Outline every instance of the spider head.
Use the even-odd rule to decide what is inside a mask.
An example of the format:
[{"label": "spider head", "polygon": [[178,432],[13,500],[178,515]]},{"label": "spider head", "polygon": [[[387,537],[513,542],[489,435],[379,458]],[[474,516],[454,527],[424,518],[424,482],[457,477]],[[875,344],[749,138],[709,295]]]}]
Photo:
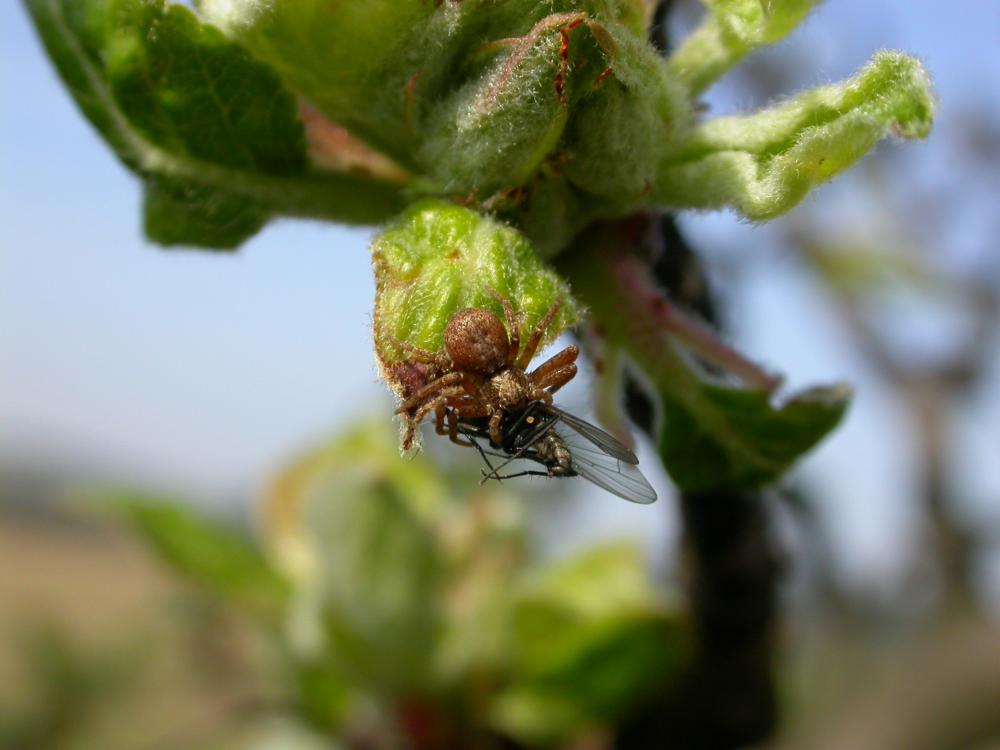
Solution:
[{"label": "spider head", "polygon": [[445,349],[452,362],[455,369],[483,374],[492,374],[506,364],[511,346],[509,337],[504,325],[498,317],[487,310],[475,308],[467,308],[456,311],[451,317],[445,329],[444,340]]}]

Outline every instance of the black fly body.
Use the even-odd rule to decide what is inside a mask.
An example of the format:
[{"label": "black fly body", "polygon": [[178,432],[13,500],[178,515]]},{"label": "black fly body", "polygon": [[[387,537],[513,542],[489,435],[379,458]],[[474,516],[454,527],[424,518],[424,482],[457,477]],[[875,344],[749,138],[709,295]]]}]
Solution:
[{"label": "black fly body", "polygon": [[[570,477],[580,476],[610,492],[631,502],[646,504],[656,500],[656,493],[637,467],[638,459],[631,450],[605,431],[554,406],[536,400],[520,411],[506,416],[501,431],[502,440],[499,446],[491,443],[487,425],[480,420],[460,420],[459,430],[479,450],[489,470],[483,472],[483,481],[507,479],[522,476]],[[528,469],[506,474],[501,473],[510,463],[524,459],[544,467],[544,471]],[[502,460],[495,466],[490,460],[491,456]]]}]

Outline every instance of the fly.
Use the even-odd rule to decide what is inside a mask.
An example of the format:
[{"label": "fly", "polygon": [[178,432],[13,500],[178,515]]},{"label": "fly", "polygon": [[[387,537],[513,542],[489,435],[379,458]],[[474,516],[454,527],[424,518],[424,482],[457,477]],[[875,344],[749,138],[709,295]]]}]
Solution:
[{"label": "fly", "polygon": [[[637,467],[638,459],[634,452],[607,432],[556,407],[537,400],[521,411],[506,417],[501,431],[502,441],[499,446],[490,444],[488,427],[479,420],[461,420],[459,430],[477,447],[490,470],[484,472],[483,481],[500,480],[522,476],[581,477],[630,502],[646,504],[656,501],[656,493]],[[500,474],[505,467],[520,458],[544,466],[545,471],[527,469],[507,474]],[[489,460],[490,456],[505,459],[496,466]],[[491,450],[480,445],[479,439],[484,440]]]}]

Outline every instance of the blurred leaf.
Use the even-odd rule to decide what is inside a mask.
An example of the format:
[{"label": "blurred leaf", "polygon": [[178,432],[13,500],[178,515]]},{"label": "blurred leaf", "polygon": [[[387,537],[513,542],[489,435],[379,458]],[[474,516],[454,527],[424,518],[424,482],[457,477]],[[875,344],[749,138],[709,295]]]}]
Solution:
[{"label": "blurred leaf", "polygon": [[613,618],[589,627],[548,631],[547,638],[551,641],[569,639],[570,644],[560,644],[561,662],[516,678],[513,685],[497,694],[492,704],[491,719],[498,728],[527,743],[547,743],[567,740],[593,726],[613,727],[667,689],[678,676],[686,658],[687,646],[676,620],[663,614]]},{"label": "blurred leaf", "polygon": [[590,550],[541,572],[520,588],[513,617],[514,661],[512,683],[493,700],[491,715],[497,727],[525,742],[565,741],[589,726],[603,724],[611,726],[642,705],[646,698],[668,687],[675,678],[688,652],[684,631],[676,617],[668,611],[650,583],[637,550],[627,545],[611,545]]},{"label": "blurred leaf", "polygon": [[766,220],[786,212],[815,187],[853,164],[890,133],[905,138],[925,138],[931,129],[934,107],[929,76],[917,59],[898,52],[880,52],[853,79],[807,91],[775,106],[751,115],[714,118],[701,126],[684,146],[665,160],[653,188],[654,203],[673,208],[715,209],[729,206],[752,220]]},{"label": "blurred leaf", "polygon": [[440,566],[433,533],[416,518],[390,484],[360,488],[337,488],[312,515],[314,532],[323,540],[319,586],[328,637],[339,659],[351,668],[351,673],[364,682],[384,688],[401,691],[426,685],[440,614]]},{"label": "blurred leaf", "polygon": [[804,257],[813,269],[833,290],[850,295],[881,295],[888,291],[908,291],[922,295],[930,294],[953,295],[960,301],[968,302],[965,288],[958,279],[936,270],[924,263],[915,249],[902,247],[890,240],[882,247],[875,246],[870,239],[853,240],[846,238],[836,240],[798,237]]},{"label": "blurred leaf", "polygon": [[632,543],[614,543],[594,547],[545,568],[532,577],[519,594],[524,601],[540,601],[559,608],[575,617],[595,617],[618,614],[630,608],[647,609],[656,604],[659,594],[653,586],[645,569],[643,557]]},{"label": "blurred leaf", "polygon": [[317,727],[330,730],[340,727],[349,716],[349,711],[354,705],[355,690],[346,680],[342,670],[328,659],[321,658],[310,660],[297,660],[294,671],[297,706],[309,723]]},{"label": "blurred leaf", "polygon": [[206,518],[181,503],[132,494],[115,494],[97,498],[97,506],[127,523],[163,559],[179,573],[193,582],[234,603],[258,613],[274,617],[280,615],[287,600],[287,585],[268,564],[253,541],[243,534]]},{"label": "blurred leaf", "polygon": [[299,584],[300,628],[316,628],[323,641],[318,647],[354,682],[381,690],[403,691],[427,685],[441,616],[442,564],[434,521],[447,499],[448,488],[426,463],[401,461],[386,420],[361,425],[300,459],[277,479],[268,498],[268,529],[280,558]]},{"label": "blurred leaf", "polygon": [[[442,520],[447,568],[444,627],[439,644],[435,670],[442,680],[458,683],[467,676],[501,672],[509,662],[511,634],[510,622],[514,583],[519,572],[526,564],[524,516],[520,505],[496,485],[475,489],[473,496]],[[476,477],[468,476],[469,487],[475,487]]]},{"label": "blurred leaf", "polygon": [[81,109],[129,168],[147,181],[146,227],[153,241],[231,248],[257,231],[273,213],[322,217],[348,223],[377,223],[394,214],[403,204],[395,189],[374,180],[332,173],[311,174],[307,171],[304,136],[293,99],[273,73],[213,27],[200,23],[188,9],[158,0],[25,0],[45,47]]}]

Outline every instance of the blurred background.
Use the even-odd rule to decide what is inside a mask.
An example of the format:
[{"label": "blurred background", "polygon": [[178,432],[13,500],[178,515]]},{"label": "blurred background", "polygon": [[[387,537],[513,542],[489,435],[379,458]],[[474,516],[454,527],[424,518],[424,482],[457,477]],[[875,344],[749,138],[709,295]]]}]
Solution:
[{"label": "blurred background", "polygon": [[[641,445],[642,464],[662,496],[653,507],[635,507],[573,484],[558,498],[543,481],[477,490],[475,458],[444,446],[395,469],[390,398],[375,373],[369,336],[373,287],[365,232],[291,220],[273,224],[234,254],[160,249],[143,242],[138,186],[82,118],[57,79],[18,3],[0,4],[2,111],[0,115],[0,348],[0,686],[0,733],[0,747],[216,747],[263,715],[291,716],[248,688],[272,673],[275,652],[301,654],[303,634],[277,636],[255,600],[238,615],[191,591],[160,561],[164,556],[242,605],[250,567],[312,591],[321,557],[299,524],[316,497],[345,464],[353,434],[383,447],[378,471],[415,486],[442,481],[435,496],[459,500],[415,505],[413,513],[445,537],[482,507],[480,533],[518,550],[502,576],[475,583],[486,588],[579,559],[602,546],[640,591],[631,603],[659,626],[679,627],[671,609],[681,578],[676,501],[649,448]],[[726,214],[681,215],[679,228],[705,263],[729,336],[747,355],[786,375],[791,389],[835,380],[852,383],[857,396],[843,426],[800,464],[773,499],[775,530],[788,559],[781,590],[785,614],[779,661],[789,747],[989,747],[983,733],[955,743],[923,732],[924,745],[892,732],[923,726],[921,696],[896,689],[929,672],[955,678],[955,701],[994,718],[994,742],[1000,742],[1000,677],[975,668],[1000,656],[1000,643],[980,630],[1000,616],[1000,251],[1000,98],[1000,4],[828,0],[786,41],[754,55],[705,97],[711,113],[749,110],[806,87],[847,77],[881,47],[920,55],[933,76],[940,105],[934,132],[927,143],[888,143],[782,219],[755,227]],[[165,508],[152,498],[171,497],[230,528],[263,537],[269,562],[234,544],[252,562],[191,565],[189,554],[171,547],[174,518],[149,520],[140,507]],[[366,685],[347,714],[377,716],[375,696],[424,694],[471,680],[494,646],[466,644],[465,666],[453,673],[437,664],[426,684],[390,688],[374,667],[361,679],[339,667],[334,682]],[[486,710],[491,725],[534,742],[531,716],[555,712],[535,687]],[[158,558],[105,518],[75,511],[81,489],[140,487],[109,514],[153,539]],[[311,464],[320,489],[276,488],[301,456],[335,436],[333,453]],[[270,725],[252,738],[260,747],[327,747],[310,733]],[[606,747],[600,721],[567,721],[565,736],[536,739],[547,744],[578,735]],[[671,17],[678,36],[698,19],[697,3],[681,1]],[[338,588],[337,607],[323,606],[350,619],[352,598]],[[393,747],[393,737],[367,737],[344,746]],[[434,723],[418,710],[401,710],[401,725]],[[581,377],[566,401],[584,406],[587,382]],[[517,669],[498,657],[506,684],[518,685]],[[368,476],[352,480],[376,495],[380,484]],[[625,539],[639,552],[632,557],[608,543]],[[851,694],[860,674],[871,680],[864,695]],[[369,646],[379,653],[396,638],[390,633]],[[446,545],[449,565],[469,552]],[[521,601],[494,606],[520,614]],[[461,585],[445,575],[442,592]],[[580,716],[605,716],[591,705]]]}]

